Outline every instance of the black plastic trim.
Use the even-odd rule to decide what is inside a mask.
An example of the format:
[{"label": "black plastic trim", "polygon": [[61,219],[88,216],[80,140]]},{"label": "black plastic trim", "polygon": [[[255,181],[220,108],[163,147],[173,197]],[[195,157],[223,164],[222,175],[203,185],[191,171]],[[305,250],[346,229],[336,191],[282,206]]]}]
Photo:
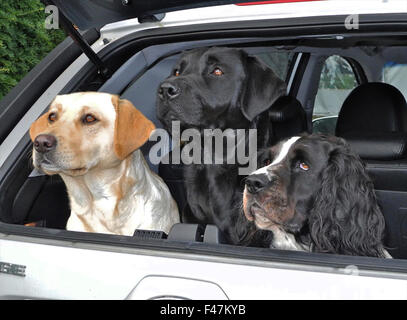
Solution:
[{"label": "black plastic trim", "polygon": [[65,31],[76,43],[81,49],[81,50],[96,67],[98,69],[98,73],[105,79],[107,79],[110,77],[108,76],[109,72],[108,70],[103,64],[103,63],[96,53],[93,50],[89,44],[82,36],[72,23],[61,13],[59,15],[60,23]]},{"label": "black plastic trim", "polygon": [[355,59],[347,57],[343,57],[349,64],[351,67],[353,72],[354,72],[358,85],[360,85],[368,82],[368,80],[363,68]]},{"label": "black plastic trim", "polygon": [[345,268],[351,265],[363,270],[402,273],[407,274],[407,260],[397,259],[383,259],[379,258],[350,256],[331,254],[313,253],[281,250],[262,248],[242,247],[223,244],[214,244],[192,241],[188,242],[172,241],[161,239],[140,239],[133,237],[115,235],[80,232],[53,229],[29,227],[18,225],[5,224],[0,222],[0,233],[8,235],[47,239],[78,243],[89,243],[108,246],[117,247],[123,247],[157,251],[161,251],[194,255],[206,255],[225,258],[262,261],[271,261],[275,262],[316,266],[335,268]]},{"label": "black plastic trim", "polygon": [[[288,84],[290,79],[292,75],[292,72],[295,71],[294,68],[295,65],[297,60],[300,53],[299,52],[295,52],[292,58],[286,74],[286,76],[284,80],[286,84]],[[291,93],[291,90],[290,91]]]},{"label": "black plastic trim", "polygon": [[310,54],[308,53],[303,53],[302,55],[295,74],[294,77],[290,90],[289,95],[296,97],[298,93],[304,74],[310,58]]},{"label": "black plastic trim", "polygon": [[[14,149],[4,164],[0,168],[0,220],[9,223],[15,223],[12,216],[13,204],[16,195],[20,186],[16,184],[16,172],[22,173],[30,158],[27,155],[31,149],[31,141],[27,132]],[[29,172],[27,172],[28,177]]]}]

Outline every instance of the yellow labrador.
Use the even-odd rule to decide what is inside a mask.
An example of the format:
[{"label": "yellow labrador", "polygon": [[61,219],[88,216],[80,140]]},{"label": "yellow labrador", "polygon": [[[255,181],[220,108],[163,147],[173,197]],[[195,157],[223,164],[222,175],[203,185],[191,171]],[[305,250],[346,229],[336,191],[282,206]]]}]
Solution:
[{"label": "yellow labrador", "polygon": [[155,128],[154,124],[150,121],[127,100],[120,99],[115,95],[93,92],[83,92],[57,96],[46,113],[33,123],[30,129],[30,137],[34,144],[33,151],[33,165],[49,175],[59,174],[65,182],[70,200],[71,214],[67,224],[67,230],[132,235],[136,229],[159,230],[168,233],[172,225],[179,222],[178,208],[163,180],[150,170],[139,148],[147,141],[151,133]]}]

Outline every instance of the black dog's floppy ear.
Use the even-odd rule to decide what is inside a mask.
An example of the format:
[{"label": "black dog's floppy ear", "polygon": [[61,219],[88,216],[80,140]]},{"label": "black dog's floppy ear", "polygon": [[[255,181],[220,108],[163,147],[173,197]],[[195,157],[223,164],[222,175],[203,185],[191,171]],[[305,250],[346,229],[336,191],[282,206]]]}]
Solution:
[{"label": "black dog's floppy ear", "polygon": [[378,206],[372,183],[365,170],[364,166],[359,157],[354,154],[344,140],[339,138],[329,138],[333,145],[328,164],[321,176],[321,188],[317,194],[309,219],[309,228],[314,251],[352,255],[380,257],[384,257],[382,240],[385,226],[384,218]]},{"label": "black dog's floppy ear", "polygon": [[247,81],[245,85],[245,89],[242,97],[241,110],[244,116],[250,121],[251,121],[258,115],[269,108],[280,96],[286,95],[286,87],[285,82],[278,78],[272,70],[256,58],[255,57],[247,56],[246,73],[246,77]]}]

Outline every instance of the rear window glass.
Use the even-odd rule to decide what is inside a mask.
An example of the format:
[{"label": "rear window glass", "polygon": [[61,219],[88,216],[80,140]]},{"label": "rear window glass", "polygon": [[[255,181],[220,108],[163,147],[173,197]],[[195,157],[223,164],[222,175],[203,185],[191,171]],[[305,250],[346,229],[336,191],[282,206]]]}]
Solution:
[{"label": "rear window glass", "polygon": [[288,73],[295,54],[296,53],[284,51],[270,51],[272,52],[260,53],[254,55],[265,63],[269,67],[271,68],[278,77],[284,81],[287,81]]},{"label": "rear window glass", "polygon": [[352,67],[346,59],[337,55],[332,55],[325,60],[321,71],[318,89],[314,104],[313,115],[313,133],[335,134],[336,123],[338,114],[346,98],[349,94],[358,84]]},{"label": "rear window glass", "polygon": [[333,55],[326,59],[321,72],[317,95],[315,101],[313,118],[338,115],[341,107],[348,94],[358,85],[356,77],[350,64],[342,56]]},{"label": "rear window glass", "polygon": [[387,62],[384,66],[382,72],[382,82],[392,85],[401,91],[401,92],[406,99],[407,96],[407,81],[406,83],[407,75],[407,64],[401,64],[393,62]]}]

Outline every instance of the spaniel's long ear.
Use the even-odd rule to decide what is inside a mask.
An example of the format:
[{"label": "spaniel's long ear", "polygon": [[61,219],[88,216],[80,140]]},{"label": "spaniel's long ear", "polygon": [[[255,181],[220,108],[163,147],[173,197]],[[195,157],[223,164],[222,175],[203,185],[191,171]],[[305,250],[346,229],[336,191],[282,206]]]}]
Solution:
[{"label": "spaniel's long ear", "polygon": [[112,101],[116,111],[116,115],[114,135],[114,149],[115,153],[119,159],[123,160],[131,153],[139,148],[148,140],[151,133],[155,128],[154,124],[149,120],[138,110],[134,106],[129,100],[121,99],[117,96],[113,96]]},{"label": "spaniel's long ear", "polygon": [[246,83],[244,86],[244,91],[242,95],[241,106],[241,111],[248,120],[251,121],[258,115],[269,108],[280,96],[286,95],[287,90],[284,81],[277,77],[273,71],[255,57],[246,56],[247,63],[246,66]]},{"label": "spaniel's long ear", "polygon": [[352,153],[343,139],[336,138],[336,143],[330,153],[329,162],[321,177],[322,184],[320,190],[317,194],[309,219],[309,227],[314,251],[354,255],[383,257],[383,251],[382,240],[384,232],[384,219],[377,204],[372,182],[368,176],[359,157]]}]

